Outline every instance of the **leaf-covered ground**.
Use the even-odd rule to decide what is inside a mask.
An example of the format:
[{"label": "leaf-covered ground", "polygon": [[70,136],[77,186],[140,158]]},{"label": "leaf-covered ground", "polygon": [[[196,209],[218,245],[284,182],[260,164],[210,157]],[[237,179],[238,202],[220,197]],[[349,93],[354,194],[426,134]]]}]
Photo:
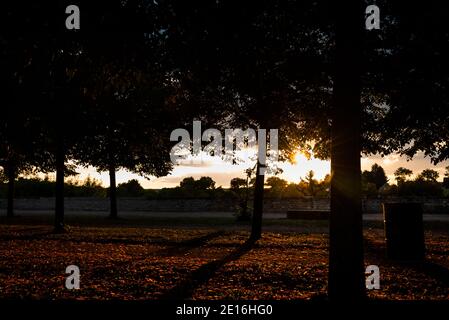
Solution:
[{"label": "leaf-covered ground", "polygon": [[[51,226],[11,225],[2,224],[0,228],[0,298],[59,299],[120,299],[127,300],[184,298],[191,299],[309,299],[326,296],[328,252],[328,237],[326,233],[309,233],[292,232],[291,228],[275,228],[264,233],[263,239],[254,244],[246,243],[248,231],[221,228],[187,227],[104,227],[72,226],[67,234],[53,235]],[[449,300],[449,235],[445,230],[426,231],[427,261],[419,265],[394,263],[385,259],[383,233],[380,228],[367,228],[365,232],[366,244],[366,265],[375,264],[381,268],[381,289],[368,291],[371,299],[428,299]],[[65,290],[65,268],[71,264],[78,265],[81,273],[81,290]]]}]

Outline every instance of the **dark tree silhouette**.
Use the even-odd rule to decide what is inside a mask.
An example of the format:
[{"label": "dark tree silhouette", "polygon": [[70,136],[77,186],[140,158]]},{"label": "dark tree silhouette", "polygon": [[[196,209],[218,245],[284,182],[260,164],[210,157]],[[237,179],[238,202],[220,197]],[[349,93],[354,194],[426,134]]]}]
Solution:
[{"label": "dark tree silhouette", "polygon": [[[282,158],[286,159],[300,148],[312,148],[305,141],[313,139],[317,142],[314,146],[316,153],[324,149],[320,141],[328,141],[326,134],[319,134],[328,130],[326,112],[323,101],[329,98],[329,77],[323,73],[329,37],[322,36],[319,29],[328,13],[312,1],[304,3],[291,2],[281,3],[247,3],[217,2],[208,6],[177,3],[166,3],[166,13],[167,47],[172,54],[172,60],[181,76],[183,87],[202,89],[189,91],[189,96],[201,101],[207,101],[211,104],[206,111],[197,109],[194,115],[206,115],[201,118],[210,121],[215,127],[267,129],[280,129],[279,146]],[[254,196],[252,238],[260,238],[261,232],[263,207],[264,175],[257,175]],[[263,164],[259,158],[256,164],[258,173]],[[316,122],[306,121],[307,115]],[[215,99],[210,99],[210,92],[214,93]],[[303,109],[309,109],[308,113]]]},{"label": "dark tree silhouette", "polygon": [[362,178],[365,182],[372,183],[375,185],[377,190],[387,183],[388,181],[387,177],[383,168],[377,164],[373,164],[370,171],[366,170],[362,172]]},{"label": "dark tree silhouette", "polygon": [[394,175],[398,185],[405,182],[409,176],[413,175],[413,171],[404,167],[400,167],[395,170]]},{"label": "dark tree silhouette", "polygon": [[331,204],[329,250],[329,275],[328,292],[330,300],[359,300],[363,298],[365,289],[364,276],[361,194],[360,156],[361,152],[361,85],[360,81],[361,53],[361,42],[363,19],[362,1],[347,1],[335,5],[336,37],[334,92],[334,105],[332,115],[331,176]]},{"label": "dark tree silhouette", "polygon": [[[63,184],[65,167],[64,162],[70,139],[66,139],[74,132],[71,120],[76,121],[70,112],[77,103],[79,94],[76,90],[76,55],[72,51],[76,46],[72,40],[60,35],[61,27],[56,18],[62,16],[57,12],[64,12],[62,7],[53,3],[40,4],[33,4],[24,7],[19,4],[10,4],[4,9],[7,14],[6,20],[11,30],[15,30],[15,34],[9,34],[22,49],[20,57],[24,58],[25,65],[12,64],[17,67],[15,76],[19,78],[21,84],[18,88],[21,95],[25,95],[26,99],[22,99],[21,108],[11,109],[15,117],[24,120],[24,130],[20,135],[27,138],[21,144],[22,150],[26,148],[32,150],[33,165],[43,171],[52,166],[57,172],[57,180],[55,220],[55,231],[63,231]],[[29,153],[15,149],[14,154],[23,156]],[[33,128],[28,137],[26,128]]]},{"label": "dark tree silhouette", "polygon": [[42,120],[46,129],[48,130],[50,138],[49,144],[55,155],[56,182],[55,199],[55,232],[65,232],[64,223],[64,182],[66,174],[72,174],[66,165],[66,161],[70,158],[73,151],[73,147],[78,139],[83,139],[83,134],[78,130],[77,125],[80,121],[81,96],[79,52],[80,48],[80,44],[73,35],[69,35],[65,36],[58,32],[54,33],[50,32],[53,36],[49,45],[42,43],[41,51],[44,50],[45,64],[47,69],[43,71],[43,77],[48,80],[49,105],[47,109],[42,111],[44,115]]},{"label": "dark tree silhouette", "polygon": [[[3,34],[0,49],[1,74],[0,78],[5,108],[2,111],[0,119],[0,165],[8,182],[7,195],[7,216],[12,217],[14,213],[14,184],[18,175],[32,173],[38,169],[44,172],[49,170],[52,157],[49,153],[36,147],[42,143],[42,131],[36,123],[36,97],[38,93],[33,82],[35,78],[35,65],[31,64],[33,51],[32,47],[33,37],[26,33],[19,32],[19,34]],[[2,21],[8,23],[16,16],[7,15]],[[10,8],[4,12],[16,12]]]},{"label": "dark tree silhouette", "polygon": [[[169,140],[170,130],[180,125],[175,121],[174,112],[168,109],[173,106],[167,102],[173,93],[170,83],[166,81],[166,70],[161,67],[160,47],[158,33],[152,24],[154,13],[151,9],[151,3],[144,6],[142,1],[103,1],[99,3],[87,4],[87,12],[91,15],[84,28],[85,32],[83,39],[83,75],[82,79],[83,93],[83,120],[81,126],[84,132],[84,138],[75,145],[73,159],[82,166],[92,165],[100,171],[109,171],[110,181],[109,193],[110,201],[110,217],[114,218],[118,217],[117,206],[116,171],[122,168],[147,177],[166,175],[172,168],[169,156]],[[159,119],[166,119],[163,123]]]},{"label": "dark tree silhouette", "polygon": [[439,175],[438,171],[431,169],[425,169],[418,175],[417,180],[421,180],[425,181],[436,182],[439,176]]},{"label": "dark tree silhouette", "polygon": [[136,179],[132,179],[124,183],[120,183],[117,188],[117,193],[119,196],[132,197],[138,197],[143,195],[144,193],[144,189]]},{"label": "dark tree silhouette", "polygon": [[426,6],[405,6],[401,2],[395,3],[389,1],[380,4],[383,8],[385,23],[382,29],[382,38],[370,41],[378,48],[382,55],[378,62],[373,64],[371,76],[379,83],[377,90],[384,93],[386,98],[382,119],[377,127],[376,138],[387,152],[398,151],[410,157],[422,152],[435,163],[448,159],[449,155],[449,148],[447,143],[449,135],[448,120],[448,114],[449,63],[446,58],[449,53],[449,46],[447,40],[449,29],[447,22],[449,18],[449,14],[445,7],[445,2],[440,0],[430,0]]}]

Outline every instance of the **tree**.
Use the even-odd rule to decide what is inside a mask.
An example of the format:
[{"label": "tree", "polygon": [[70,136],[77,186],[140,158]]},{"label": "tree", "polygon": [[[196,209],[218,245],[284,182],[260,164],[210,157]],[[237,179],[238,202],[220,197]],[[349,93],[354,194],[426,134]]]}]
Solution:
[{"label": "tree", "polygon": [[187,189],[196,189],[195,179],[192,177],[185,177],[180,183],[180,188]]},{"label": "tree", "polygon": [[246,180],[241,178],[236,177],[236,178],[231,179],[230,184],[231,191],[232,190],[236,191],[238,190],[245,187],[246,185]]},{"label": "tree", "polygon": [[447,189],[449,188],[449,166],[447,166],[446,165],[445,170],[443,181],[443,187]]},{"label": "tree", "polygon": [[265,185],[270,187],[266,190],[264,190],[265,195],[269,196],[270,197],[282,197],[283,194],[285,189],[288,184],[285,180],[275,176],[273,176],[268,178],[265,184]]},{"label": "tree", "polygon": [[421,180],[425,181],[436,182],[439,176],[439,173],[436,171],[432,169],[425,169],[418,175],[417,180]]},{"label": "tree", "polygon": [[44,81],[43,91],[47,93],[43,98],[45,106],[44,110],[40,110],[40,116],[39,121],[43,126],[48,138],[43,148],[54,154],[54,167],[56,171],[55,212],[54,233],[65,232],[64,219],[64,180],[66,176],[76,173],[66,163],[71,156],[73,145],[84,136],[77,130],[77,126],[80,121],[80,115],[81,96],[79,55],[80,43],[72,36],[66,35],[66,37],[59,33],[58,28],[54,31],[50,31],[50,43],[46,42],[44,34],[39,48],[42,52],[42,60],[36,62],[41,64],[41,70],[42,79],[36,81]]},{"label": "tree", "polygon": [[[231,189],[236,195],[239,203],[238,207],[237,220],[240,221],[246,221],[251,219],[251,215],[249,206],[248,202],[249,202],[252,182],[253,168],[249,168],[245,170],[246,179],[238,178],[233,178],[230,183]],[[242,188],[244,193],[242,195]]]},{"label": "tree", "polygon": [[268,193],[271,197],[276,196],[276,197],[280,197],[283,195],[284,191],[288,184],[289,183],[285,180],[278,177],[272,176],[267,179],[266,184],[266,185],[270,187],[268,191]]},{"label": "tree", "polygon": [[[323,71],[330,42],[330,38],[320,32],[319,28],[328,17],[322,5],[312,1],[303,2],[263,3],[257,5],[217,1],[209,6],[176,3],[167,5],[166,12],[167,47],[172,54],[172,59],[178,66],[176,75],[180,74],[180,81],[184,87],[189,88],[189,97],[195,97],[199,101],[209,101],[219,105],[206,111],[206,119],[214,119],[210,112],[220,107],[219,122],[229,128],[278,129],[286,134],[279,135],[280,140],[278,146],[282,153],[281,157],[286,159],[300,148],[310,149],[310,145],[305,141],[315,139],[314,150],[318,153],[323,145],[318,142],[328,140],[321,130],[328,131],[325,104],[323,100],[330,99],[329,89],[330,83],[327,74]],[[261,235],[265,175],[261,174],[266,168],[263,159],[255,159],[256,171],[253,212],[252,239],[257,240]],[[312,110],[314,122],[305,120],[304,109]],[[260,138],[258,147],[265,148]],[[198,108],[195,116],[204,111]],[[210,99],[212,91],[213,96],[220,99]],[[190,88],[202,88],[195,91]]]},{"label": "tree", "polygon": [[363,21],[360,13],[362,12],[362,1],[348,1],[335,5],[336,26],[335,73],[333,93],[335,102],[332,115],[331,176],[331,207],[329,239],[329,275],[328,292],[330,300],[361,300],[365,294],[363,248],[360,163],[361,147],[361,37]]},{"label": "tree", "polygon": [[143,195],[143,193],[144,189],[136,179],[132,179],[124,183],[120,183],[117,188],[117,194],[118,196],[129,197],[138,197]]},{"label": "tree", "polygon": [[[8,187],[7,190],[7,217],[13,217],[14,213],[14,207],[15,181],[20,174],[29,174],[35,171],[36,160],[34,157],[33,143],[37,141],[33,139],[33,130],[27,126],[27,120],[26,116],[23,112],[23,100],[16,96],[13,100],[9,100],[7,95],[3,97],[8,105],[7,110],[0,121],[1,125],[0,134],[1,139],[0,156],[0,165],[3,169],[2,175],[6,178]],[[26,95],[26,91],[19,87],[18,91],[16,87],[15,94]],[[14,113],[10,112],[11,109],[16,110]]]},{"label": "tree", "polygon": [[371,171],[363,171],[362,175],[362,179],[364,179],[367,183],[371,183],[375,185],[376,189],[378,190],[384,185],[388,182],[388,179],[383,168],[377,164],[373,164],[371,168]]},{"label": "tree", "polygon": [[266,185],[270,186],[273,189],[283,190],[287,185],[289,183],[285,180],[278,177],[272,176],[273,177],[269,177],[266,182]]},{"label": "tree", "polygon": [[[150,81],[144,73],[144,67],[137,69],[137,66],[127,65],[122,64],[118,70],[111,62],[106,65],[96,62],[94,84],[86,84],[88,95],[86,103],[89,111],[86,115],[85,130],[88,134],[84,141],[76,145],[78,163],[85,166],[92,165],[100,171],[108,171],[110,178],[110,217],[117,217],[115,174],[120,168],[126,169],[144,176],[164,176],[173,168],[169,156],[169,140],[164,138],[169,137],[168,127],[169,123],[162,123],[158,121],[159,117],[163,117],[164,99],[163,89],[159,90],[153,81],[158,81],[155,77]],[[103,117],[101,122],[96,120]],[[141,94],[144,90],[148,94]],[[100,71],[96,69],[100,66]]]},{"label": "tree", "polygon": [[[445,9],[445,2],[438,0],[433,0],[426,6],[410,6],[406,7],[399,3],[385,2],[385,17],[387,22],[383,28],[383,38],[376,41],[384,43],[378,46],[383,55],[382,64],[375,72],[383,84],[377,89],[385,93],[384,110],[376,135],[388,152],[397,151],[411,158],[418,153],[422,152],[432,160],[435,164],[448,158],[449,154],[448,144],[449,130],[448,122],[449,116],[448,108],[449,100],[447,94],[449,83],[447,75],[449,74],[449,63],[445,58],[449,52],[446,40],[449,34],[449,28],[447,22],[449,14]],[[415,21],[420,21],[419,26]]]},{"label": "tree", "polygon": [[215,181],[210,177],[201,177],[197,182],[198,189],[203,190],[211,190],[215,189]]},{"label": "tree", "polygon": [[[44,171],[51,169],[56,169],[57,173],[55,215],[55,232],[63,231],[63,216],[64,212],[63,199],[64,177],[65,171],[69,172],[71,168],[65,167],[64,162],[73,139],[77,136],[74,124],[77,120],[76,113],[79,100],[78,72],[77,63],[79,47],[75,37],[61,32],[65,26],[59,22],[60,12],[64,12],[63,3],[32,4],[28,5],[8,3],[5,8],[6,16],[4,20],[12,31],[17,29],[17,33],[9,34],[4,38],[12,38],[20,47],[6,45],[16,52],[21,52],[16,62],[11,55],[7,60],[19,81],[13,90],[22,95],[20,101],[21,109],[9,105],[11,114],[17,119],[23,119],[24,128],[31,129],[20,134],[27,139],[12,149],[22,164],[31,164],[34,168]],[[15,167],[20,169],[20,164],[16,163]],[[25,63],[15,63],[21,60]],[[18,171],[9,169],[10,172]]]},{"label": "tree", "polygon": [[[441,161],[449,156],[447,123],[448,115],[448,78],[449,64],[446,58],[448,52],[447,39],[449,32],[447,21],[449,17],[442,1],[432,1],[426,6],[405,6],[401,3],[394,3],[390,1],[377,4],[382,7],[383,17],[381,31],[367,33],[365,39],[365,56],[366,60],[362,91],[375,94],[362,95],[362,105],[370,102],[373,106],[371,114],[375,115],[372,121],[364,121],[367,125],[363,131],[362,142],[368,150],[375,150],[385,154],[398,150],[411,157],[421,150],[435,161]],[[330,297],[338,298],[339,291],[341,298],[349,298],[344,292],[348,291],[350,299],[357,293],[362,297],[363,285],[363,265],[361,223],[359,219],[359,205],[356,200],[358,184],[355,178],[346,180],[335,173],[339,166],[355,169],[359,165],[353,152],[354,161],[338,161],[332,156],[331,216],[330,239],[330,267],[329,290]],[[347,77],[354,77],[351,66],[361,58],[353,55],[357,52],[359,41],[355,40],[351,47],[350,36],[358,29],[355,20],[352,28],[345,29],[344,36],[347,50],[346,58],[355,61],[338,60],[339,34],[338,24],[336,31],[337,58],[336,62],[337,70],[346,68]],[[338,277],[338,242],[342,251],[352,252],[346,261],[351,261],[352,270],[347,277]],[[346,20],[346,25],[363,11],[353,2],[356,12],[339,4],[335,14],[338,20]],[[347,98],[353,97],[355,102],[357,83],[352,83],[353,92],[345,92]],[[339,185],[348,185],[347,190],[341,194],[334,194]],[[333,132],[341,132],[345,130],[334,123],[333,118],[332,127]],[[335,78],[334,93],[338,95],[339,78]],[[340,148],[339,141],[332,140],[332,149]],[[346,131],[353,129],[358,125],[350,125],[351,118],[345,121],[350,127]],[[344,206],[349,215],[345,218],[337,220],[337,216],[344,217]],[[351,204],[346,202],[345,198],[352,199]],[[344,143],[353,140],[348,136]],[[345,112],[350,118],[353,112]],[[344,238],[344,230],[350,233]],[[359,136],[359,132],[354,132],[353,136]],[[355,106],[348,101],[347,106]],[[344,270],[340,270],[340,275],[344,275]],[[351,173],[343,175],[349,178]]]},{"label": "tree", "polygon": [[192,177],[186,177],[180,182],[180,186],[182,189],[191,190],[197,190],[202,191],[211,190],[215,189],[215,182],[212,178],[208,177],[201,177],[200,179],[196,180]]},{"label": "tree", "polygon": [[410,177],[413,173],[413,171],[404,167],[400,167],[395,170],[394,175],[398,185],[406,181],[408,177]]},{"label": "tree", "polygon": [[[126,1],[102,1],[93,3],[83,2],[83,7],[88,14],[81,30],[66,30],[63,21],[67,2],[24,5],[8,3],[5,9],[5,20],[12,30],[20,30],[17,35],[12,33],[11,38],[21,44],[21,49],[11,46],[14,55],[9,56],[9,61],[19,52],[23,53],[23,68],[18,64],[12,64],[15,68],[11,74],[18,74],[22,77],[22,69],[27,69],[31,80],[25,82],[30,103],[24,123],[38,130],[29,136],[37,139],[29,139],[33,147],[33,165],[42,170],[50,166],[56,170],[56,181],[55,231],[64,231],[64,176],[71,172],[66,160],[75,160],[84,165],[90,164],[111,172],[111,211],[116,213],[115,195],[115,170],[122,167],[144,175],[165,175],[171,168],[168,153],[169,141],[165,137],[169,136],[170,122],[162,123],[158,120],[166,115],[158,112],[167,104],[167,73],[156,72],[161,63],[159,55],[163,46],[156,45],[161,37],[155,37],[151,6],[157,5],[137,0]],[[147,37],[141,30],[149,31]]]},{"label": "tree", "polygon": [[[173,167],[169,157],[170,143],[168,138],[172,129],[181,126],[172,103],[174,93],[172,84],[167,79],[167,71],[162,65],[160,34],[153,23],[155,18],[152,10],[156,3],[148,3],[144,7],[142,1],[101,1],[105,8],[93,6],[89,9],[98,15],[95,23],[91,20],[88,26],[89,33],[84,40],[84,67],[85,71],[82,83],[84,91],[84,113],[83,124],[84,138],[76,144],[74,157],[79,165],[96,167],[98,171],[105,171],[109,173],[110,181],[109,193],[110,201],[110,218],[118,217],[117,206],[116,170],[124,169],[148,178],[152,176],[159,177],[168,174]],[[120,26],[116,25],[118,18],[121,22]],[[144,34],[142,29],[149,33]]]},{"label": "tree", "polygon": [[328,194],[330,190],[331,177],[330,174],[326,174],[322,181],[320,183],[322,190],[326,193],[324,194]]},{"label": "tree", "polygon": [[[0,165],[8,182],[7,203],[7,216],[11,218],[14,214],[14,199],[15,181],[20,174],[32,174],[38,169],[45,172],[51,169],[52,156],[45,150],[38,148],[44,140],[40,124],[36,122],[36,103],[39,92],[39,87],[35,86],[35,81],[39,74],[36,75],[37,66],[35,62],[36,51],[33,46],[36,41],[35,37],[27,32],[22,31],[17,33],[2,33],[0,48],[0,66],[2,70],[0,77],[0,82],[5,107],[0,118]],[[9,4],[5,9],[6,16],[1,18],[12,28],[17,23],[23,21],[17,21],[19,9],[18,5]],[[21,30],[28,27],[22,25],[16,30]]]},{"label": "tree", "polygon": [[397,194],[400,196],[418,196],[435,197],[439,197],[443,196],[443,185],[435,181],[431,181],[422,179],[417,179],[413,181],[406,181],[401,183],[397,188]]},{"label": "tree", "polygon": [[317,185],[318,187],[318,182],[315,178],[314,180],[315,173],[311,169],[307,174],[305,178],[305,180],[307,184],[308,189],[308,193],[313,197],[315,197],[318,190]]}]

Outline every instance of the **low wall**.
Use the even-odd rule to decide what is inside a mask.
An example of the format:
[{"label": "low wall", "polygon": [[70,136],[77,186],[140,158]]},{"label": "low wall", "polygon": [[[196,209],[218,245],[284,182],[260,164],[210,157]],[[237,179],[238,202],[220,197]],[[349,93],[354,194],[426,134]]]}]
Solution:
[{"label": "low wall", "polygon": [[[122,211],[152,211],[183,212],[206,211],[227,212],[234,211],[237,206],[237,202],[227,199],[176,199],[150,200],[139,198],[118,198],[118,208]],[[264,212],[283,213],[296,210],[329,210],[330,205],[329,198],[293,198],[291,199],[265,199],[264,204]],[[365,199],[362,203],[364,213],[378,213],[382,211],[381,206],[381,202],[423,202],[424,213],[449,214],[449,199],[417,199],[419,198],[407,199],[389,198],[387,199]],[[104,198],[65,198],[65,209],[71,211],[107,211],[109,208],[109,200]],[[18,210],[53,210],[55,202],[54,198],[37,198],[35,199],[15,199],[14,207]],[[0,199],[0,208],[6,209],[6,199]]]}]

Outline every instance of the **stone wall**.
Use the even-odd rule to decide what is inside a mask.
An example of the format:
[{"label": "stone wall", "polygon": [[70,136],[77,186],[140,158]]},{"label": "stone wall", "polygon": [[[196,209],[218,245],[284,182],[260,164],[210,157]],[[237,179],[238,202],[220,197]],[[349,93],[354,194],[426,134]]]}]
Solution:
[{"label": "stone wall", "polygon": [[[122,211],[155,211],[190,212],[194,211],[203,212],[207,211],[226,212],[235,211],[236,203],[230,200],[225,199],[221,200],[201,199],[178,199],[150,200],[138,198],[118,198],[118,208]],[[264,206],[264,212],[284,213],[290,210],[315,209],[316,210],[329,210],[329,198],[293,198],[291,199],[265,199]],[[387,199],[367,199],[363,201],[363,208],[365,213],[377,213],[381,212],[381,202],[422,202],[425,213],[449,213],[449,199],[405,199],[389,198]],[[65,198],[65,208],[69,211],[107,211],[109,207],[109,200],[104,198]],[[54,209],[54,198],[36,198],[34,199],[15,199],[15,208],[18,210],[50,210]],[[0,208],[6,208],[6,199],[0,199]]]}]

